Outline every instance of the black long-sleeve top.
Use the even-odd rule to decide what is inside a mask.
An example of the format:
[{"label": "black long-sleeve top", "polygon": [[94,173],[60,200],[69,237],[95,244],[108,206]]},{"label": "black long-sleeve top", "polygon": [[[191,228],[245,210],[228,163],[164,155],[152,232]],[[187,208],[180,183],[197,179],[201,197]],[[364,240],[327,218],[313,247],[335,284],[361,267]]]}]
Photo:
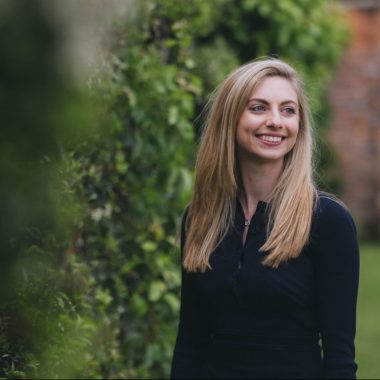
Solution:
[{"label": "black long-sleeve top", "polygon": [[[325,196],[320,196],[313,218],[309,242],[298,257],[287,262],[276,269],[261,265],[265,254],[259,250],[266,240],[267,205],[260,201],[250,223],[245,243],[243,246],[244,213],[238,200],[237,202],[234,226],[210,257],[211,270],[201,273],[190,273],[182,269],[181,304],[179,327],[172,363],[171,378],[356,378],[356,369],[354,344],[359,270],[359,252],[354,223],[347,209],[338,202]],[[181,244],[183,248],[186,235],[182,225]]]}]

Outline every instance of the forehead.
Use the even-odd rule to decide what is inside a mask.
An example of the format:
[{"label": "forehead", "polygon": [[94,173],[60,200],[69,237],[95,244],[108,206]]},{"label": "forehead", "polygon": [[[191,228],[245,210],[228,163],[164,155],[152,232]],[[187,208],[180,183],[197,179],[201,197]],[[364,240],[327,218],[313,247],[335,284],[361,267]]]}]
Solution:
[{"label": "forehead", "polygon": [[292,101],[298,104],[298,98],[297,93],[294,86],[288,79],[278,76],[265,77],[252,92],[250,98],[258,98],[266,100],[275,102],[276,101],[280,102],[288,101]]}]

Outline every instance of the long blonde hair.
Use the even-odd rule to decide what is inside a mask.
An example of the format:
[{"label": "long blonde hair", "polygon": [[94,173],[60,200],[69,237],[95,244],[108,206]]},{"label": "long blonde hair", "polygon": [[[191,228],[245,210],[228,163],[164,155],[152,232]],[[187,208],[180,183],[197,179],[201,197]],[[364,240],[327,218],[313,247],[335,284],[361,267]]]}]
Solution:
[{"label": "long blonde hair", "polygon": [[235,215],[236,201],[240,184],[240,176],[235,143],[237,126],[251,94],[264,79],[270,76],[279,76],[288,80],[294,87],[298,98],[300,121],[298,136],[295,145],[285,158],[283,171],[270,197],[269,217],[266,243],[259,249],[268,253],[262,264],[275,268],[284,262],[299,255],[309,237],[313,210],[317,193],[313,181],[312,155],[313,145],[311,121],[307,99],[301,79],[293,68],[282,60],[269,58],[256,60],[242,66],[230,74],[215,92],[202,134],[195,167],[195,179],[193,195],[186,218],[186,239],[184,247],[183,260],[184,268],[191,272],[203,272],[210,267],[209,260],[210,256],[232,227]]}]

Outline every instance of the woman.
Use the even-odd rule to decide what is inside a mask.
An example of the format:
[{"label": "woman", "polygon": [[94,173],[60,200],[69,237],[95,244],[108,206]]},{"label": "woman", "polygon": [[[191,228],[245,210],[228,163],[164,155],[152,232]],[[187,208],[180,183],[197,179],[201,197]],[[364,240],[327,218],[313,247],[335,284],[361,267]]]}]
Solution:
[{"label": "woman", "polygon": [[246,64],[229,75],[219,88],[213,101],[203,133],[196,164],[193,197],[182,222],[182,280],[180,320],[171,373],[171,378],[354,378],[357,367],[354,360],[354,342],[359,259],[355,226],[347,209],[338,200],[317,191],[312,178],[312,132],[306,95],[298,75],[287,63],[276,59],[263,59]]}]

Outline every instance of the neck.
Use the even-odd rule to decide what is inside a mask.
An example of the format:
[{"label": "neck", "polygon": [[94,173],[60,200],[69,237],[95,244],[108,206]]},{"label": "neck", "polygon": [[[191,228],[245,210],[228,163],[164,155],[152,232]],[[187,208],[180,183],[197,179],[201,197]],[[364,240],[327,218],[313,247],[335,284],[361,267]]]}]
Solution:
[{"label": "neck", "polygon": [[260,163],[250,160],[240,160],[239,163],[242,183],[243,187],[239,195],[239,198],[247,218],[251,217],[255,211],[259,201],[269,202],[271,194],[277,183],[283,169],[283,162],[281,161]]}]

